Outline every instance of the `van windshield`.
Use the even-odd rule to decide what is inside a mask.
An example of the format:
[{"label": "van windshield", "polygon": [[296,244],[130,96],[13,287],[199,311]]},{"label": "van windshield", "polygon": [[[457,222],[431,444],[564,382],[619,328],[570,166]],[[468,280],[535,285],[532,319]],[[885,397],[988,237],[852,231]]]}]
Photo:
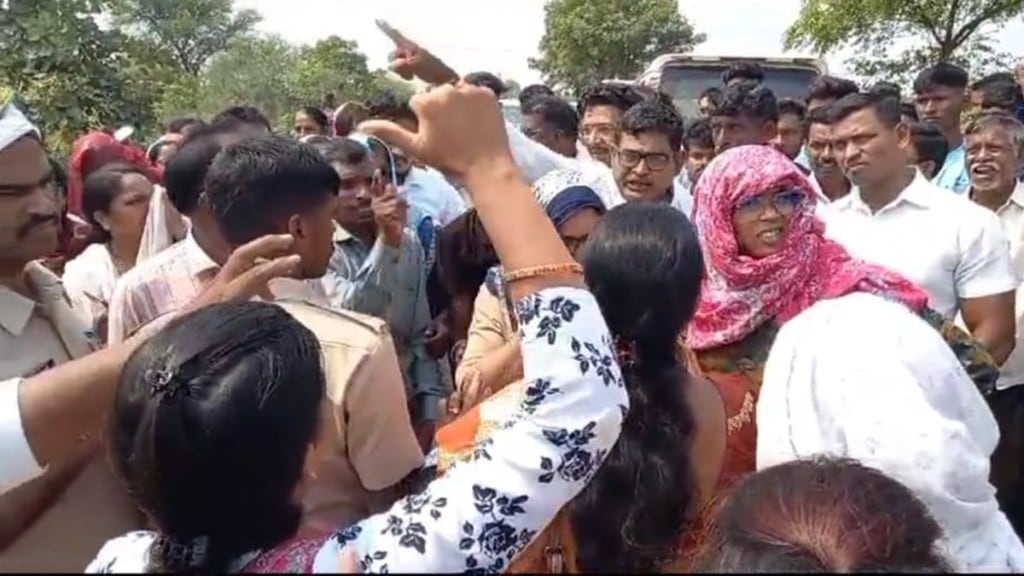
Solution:
[{"label": "van windshield", "polygon": [[[722,86],[721,75],[729,67],[728,63],[711,63],[699,65],[671,66],[663,69],[660,90],[672,97],[680,113],[688,118],[698,117],[698,107],[697,100],[701,92],[712,86]],[[809,85],[819,74],[816,70],[808,68],[773,67],[762,64],[765,75],[764,83],[779,99],[788,98],[804,99]]]}]

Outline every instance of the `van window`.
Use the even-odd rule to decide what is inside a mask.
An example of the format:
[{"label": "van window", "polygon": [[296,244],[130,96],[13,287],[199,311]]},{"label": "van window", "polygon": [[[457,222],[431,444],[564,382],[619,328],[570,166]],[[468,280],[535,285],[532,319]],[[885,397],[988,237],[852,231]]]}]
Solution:
[{"label": "van window", "polygon": [[[660,90],[672,97],[680,113],[687,118],[694,118],[698,116],[698,107],[697,100],[701,92],[712,86],[723,87],[720,76],[728,67],[729,63],[719,64],[673,66],[665,68],[662,72]],[[809,85],[819,74],[816,70],[804,68],[781,68],[762,65],[765,75],[764,84],[771,89],[778,99],[789,98],[804,99]]]}]

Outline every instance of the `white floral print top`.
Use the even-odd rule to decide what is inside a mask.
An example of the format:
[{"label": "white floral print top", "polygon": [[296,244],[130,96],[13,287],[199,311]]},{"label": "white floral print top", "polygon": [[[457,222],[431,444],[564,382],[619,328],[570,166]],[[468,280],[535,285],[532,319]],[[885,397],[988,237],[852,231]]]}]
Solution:
[{"label": "white floral print top", "polygon": [[[458,572],[495,573],[503,571],[511,560],[584,488],[618,438],[629,402],[605,323],[593,295],[582,289],[563,287],[546,289],[517,303],[526,381],[531,383],[516,413],[489,438],[477,446],[471,459],[454,465],[444,476],[433,481],[423,492],[399,500],[392,508],[334,534],[319,550],[313,563],[313,572],[340,572],[341,550],[348,545],[356,548],[360,572]],[[86,570],[90,573],[137,573],[147,571],[149,549],[156,536],[153,532],[137,532],[109,541]],[[252,555],[234,564],[240,569]]]}]

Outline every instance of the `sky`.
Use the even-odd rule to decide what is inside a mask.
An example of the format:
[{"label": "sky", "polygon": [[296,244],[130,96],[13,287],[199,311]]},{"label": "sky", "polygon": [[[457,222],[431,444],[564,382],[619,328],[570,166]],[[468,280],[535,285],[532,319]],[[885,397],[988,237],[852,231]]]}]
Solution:
[{"label": "sky", "polygon": [[[356,42],[369,59],[371,68],[384,67],[391,42],[377,30],[374,20],[381,18],[432,51],[461,72],[487,70],[525,85],[539,80],[539,74],[528,67],[528,58],[535,55],[543,32],[544,0],[235,0],[236,8],[254,8],[264,16],[259,30],[281,35],[290,42],[301,44],[310,43],[333,34]],[[695,29],[707,35],[707,40],[694,51],[699,54],[730,56],[805,56],[809,54],[785,53],[782,48],[782,34],[798,13],[801,0],[679,0],[680,7]],[[1018,57],[1024,57],[1024,22],[1023,18],[1003,28],[996,36],[1000,48]],[[827,59],[830,71],[844,74],[843,55]]]}]

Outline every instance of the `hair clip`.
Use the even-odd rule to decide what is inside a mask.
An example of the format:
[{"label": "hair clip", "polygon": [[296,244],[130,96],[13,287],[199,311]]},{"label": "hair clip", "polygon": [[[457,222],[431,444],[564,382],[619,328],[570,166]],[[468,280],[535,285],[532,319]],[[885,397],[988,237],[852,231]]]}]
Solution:
[{"label": "hair clip", "polygon": [[151,397],[162,396],[168,399],[172,399],[180,392],[184,392],[187,396],[189,392],[189,383],[178,377],[174,370],[165,367],[160,369],[149,369],[146,373],[146,379],[150,384]]},{"label": "hair clip", "polygon": [[209,538],[204,536],[188,539],[181,539],[168,536],[162,536],[155,545],[161,555],[172,567],[200,567],[205,564],[209,542]]}]

